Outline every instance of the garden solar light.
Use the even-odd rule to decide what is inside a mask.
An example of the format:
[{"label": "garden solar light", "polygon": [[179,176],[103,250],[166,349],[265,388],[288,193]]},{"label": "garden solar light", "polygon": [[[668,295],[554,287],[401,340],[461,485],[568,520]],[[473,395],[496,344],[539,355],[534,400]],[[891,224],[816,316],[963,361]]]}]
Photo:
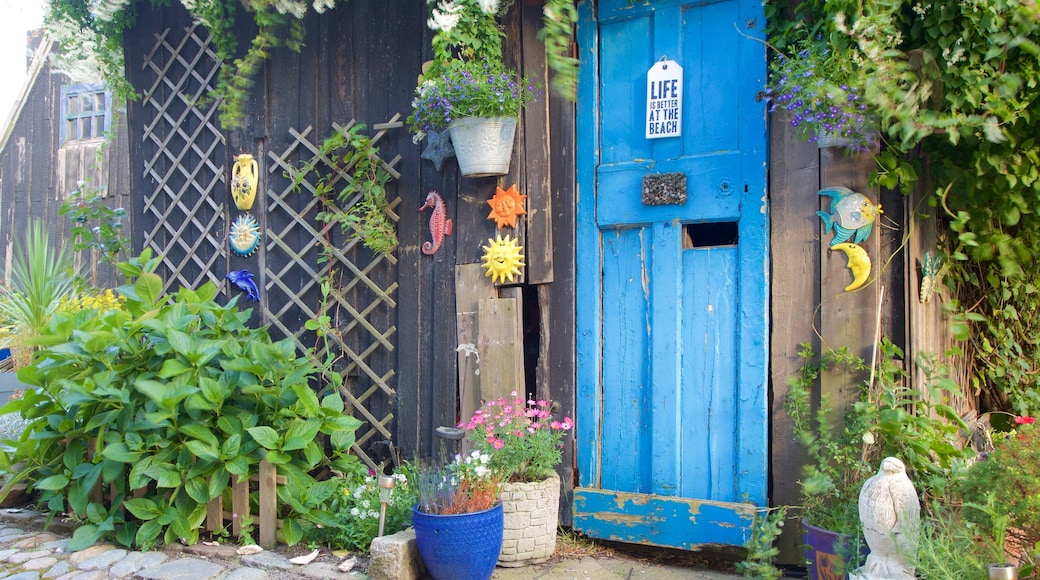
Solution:
[{"label": "garden solar light", "polygon": [[380,503],[380,511],[377,537],[382,537],[384,533],[384,529],[387,503],[390,501],[395,484],[395,479],[391,476],[381,475],[378,479],[377,484],[379,488],[378,492]]}]

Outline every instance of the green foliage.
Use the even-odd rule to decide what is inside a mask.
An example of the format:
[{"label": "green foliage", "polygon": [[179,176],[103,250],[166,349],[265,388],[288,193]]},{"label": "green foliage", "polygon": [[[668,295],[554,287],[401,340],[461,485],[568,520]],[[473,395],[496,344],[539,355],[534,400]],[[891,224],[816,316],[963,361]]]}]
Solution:
[{"label": "green foliage", "polygon": [[[313,531],[311,539],[320,541],[333,549],[345,549],[355,552],[367,552],[372,541],[377,536],[380,505],[379,488],[375,474],[365,474],[358,470],[336,480],[338,487],[326,502],[326,510],[332,517],[331,523]],[[411,509],[418,499],[417,493],[410,483],[414,471],[406,466],[394,474],[395,486],[389,495],[386,511],[384,533],[390,535],[411,526],[412,518]]]},{"label": "green foliage", "polygon": [[[220,120],[225,130],[242,127],[255,75],[274,49],[283,46],[298,53],[302,47],[304,33],[303,20],[312,2],[302,0],[200,0],[182,1],[194,20],[204,26],[211,35],[211,46],[221,64],[216,88],[210,97],[219,100]],[[71,55],[82,54],[84,43],[89,43],[88,51],[97,59],[102,77],[120,99],[134,98],[133,88],[125,78],[122,52],[124,32],[135,24],[137,16],[136,5],[140,0],[117,3],[110,0],[93,3],[76,0],[51,0],[46,18],[47,29],[58,37],[64,51]],[[257,32],[243,55],[239,56],[238,39],[234,31],[236,18],[241,16],[243,10],[251,17]],[[320,0],[312,3],[315,10],[321,13],[335,5],[335,0]],[[161,0],[150,0],[155,7],[167,3]]]},{"label": "green foliage", "polygon": [[[338,131],[322,143],[319,157],[323,163],[330,165],[328,174],[323,175],[315,184],[314,195],[324,201],[324,209],[315,216],[320,221],[339,225],[342,232],[353,238],[360,238],[366,247],[375,252],[389,254],[397,245],[395,225],[391,218],[392,212],[387,199],[386,184],[391,177],[379,157],[379,150],[364,133],[365,124],[354,124],[344,131]],[[295,174],[293,185],[298,189],[303,180],[315,171],[314,165],[305,165]],[[327,243],[323,251],[323,261],[328,260],[334,249]]]},{"label": "green foliage", "polygon": [[860,382],[854,400],[844,409],[835,409],[825,396],[814,413],[811,394],[822,371],[831,370],[861,377],[867,370],[862,359],[843,349],[825,352],[817,362],[811,346],[804,343],[799,354],[804,362],[799,374],[790,379],[785,408],[791,418],[793,433],[809,454],[801,482],[804,514],[809,523],[835,532],[854,533],[859,527],[858,496],[863,482],[875,473],[882,458],[889,456],[901,458],[921,495],[927,499],[947,496],[949,482],[963,476],[965,460],[973,455],[973,451],[957,447],[958,430],[968,428],[947,402],[949,395],[958,392],[955,384],[944,378],[945,370],[923,358],[917,362],[926,369],[928,380],[921,393],[905,387],[907,377],[900,363],[903,353],[886,338],[879,345],[880,354],[875,384]]},{"label": "green foliage", "polygon": [[[180,539],[196,542],[207,502],[222,493],[232,478],[254,474],[261,459],[273,462],[287,481],[277,492],[287,510],[283,515],[285,540],[292,545],[308,530],[330,518],[322,508],[326,488],[311,475],[318,469],[352,470],[358,461],[349,452],[359,420],[343,414],[344,403],[337,392],[320,398],[310,386],[318,369],[305,357],[297,357],[293,341],[271,342],[266,330],[247,327],[250,312],[237,310],[236,299],[223,306],[213,301],[218,292],[213,284],[163,297],[161,279],[149,270],[156,264],[148,253],[119,267],[135,282],[119,289],[124,307],[101,313],[88,309],[69,314],[56,312],[38,341],[47,347],[37,353],[34,364],[19,371],[19,380],[34,387],[0,409],[0,414],[18,413],[31,424],[0,456],[3,469],[23,460],[26,466],[11,481],[27,480],[49,511],[70,513],[79,523],[69,549],[81,549],[103,538],[143,548]],[[98,484],[111,491],[111,500],[93,501],[90,493]]]},{"label": "green foliage", "polygon": [[436,32],[431,42],[434,55],[432,68],[428,73],[435,75],[441,72],[440,68],[456,59],[473,60],[477,59],[502,62],[502,43],[505,38],[505,33],[498,24],[497,18],[507,11],[512,3],[499,0],[441,0],[433,10],[428,26]]},{"label": "green foliage", "polygon": [[944,503],[933,503],[923,515],[917,543],[917,550],[907,555],[907,561],[916,568],[916,577],[923,580],[987,580],[986,564],[1003,561],[1001,550],[996,549],[994,543],[985,539],[989,536],[976,523],[962,518],[962,509]]},{"label": "green foliage", "polygon": [[571,55],[571,49],[573,38],[573,28],[578,16],[574,0],[546,0],[543,10],[543,26],[537,37],[545,43],[547,63],[550,69],[555,73],[550,83],[553,89],[572,102],[576,100],[577,71],[580,61]]},{"label": "green foliage", "polygon": [[129,244],[125,236],[123,228],[126,211],[123,207],[113,208],[106,204],[97,190],[88,190],[85,183],[79,182],[78,189],[69,194],[59,211],[59,215],[69,217],[71,224],[70,231],[73,251],[96,250],[98,258],[112,269],[114,275],[118,275],[117,263],[126,261]]},{"label": "green foliage", "polygon": [[1040,547],[1040,432],[1035,424],[1021,424],[995,442],[995,449],[986,457],[972,466],[965,479],[957,488],[965,503],[964,518],[978,524],[1001,540],[999,548],[1003,548],[1003,531],[1010,525],[1021,544],[1027,547],[1031,552]]},{"label": "green foliage", "polygon": [[783,572],[772,563],[779,554],[779,548],[774,545],[782,530],[787,512],[787,506],[781,506],[764,513],[756,513],[752,530],[752,534],[745,546],[747,553],[745,561],[736,563],[737,570],[746,578],[752,578],[758,580],[777,580],[783,577]]},{"label": "green foliage", "polygon": [[79,278],[74,270],[72,256],[63,246],[55,246],[50,240],[45,226],[41,221],[35,220],[30,223],[28,237],[23,240],[16,240],[14,257],[11,263],[11,288],[0,291],[0,346],[7,347],[13,346],[26,347],[46,328],[52,316],[64,299],[74,296],[80,285]]},{"label": "green foliage", "polygon": [[1017,0],[979,0],[955,3],[933,3],[911,0],[865,3],[854,0],[785,0],[766,4],[769,41],[780,50],[789,50],[798,39],[819,36],[826,43],[836,64],[852,65],[864,89],[864,99],[876,115],[888,147],[879,155],[875,183],[909,192],[922,174],[930,176],[931,204],[950,228],[944,247],[949,268],[946,281],[955,299],[949,304],[957,337],[975,341],[966,352],[974,361],[973,386],[998,408],[1013,408],[1019,413],[1035,412],[1040,404],[1040,350],[1036,346],[1037,270],[1033,266],[1040,257],[1040,216],[1037,211],[1040,173],[1040,62],[1040,15],[1034,4]]}]

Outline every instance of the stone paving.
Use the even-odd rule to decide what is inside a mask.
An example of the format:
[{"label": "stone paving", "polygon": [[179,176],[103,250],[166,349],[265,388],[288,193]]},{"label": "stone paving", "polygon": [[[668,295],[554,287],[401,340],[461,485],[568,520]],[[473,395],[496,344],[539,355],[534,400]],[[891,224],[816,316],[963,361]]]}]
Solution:
[{"label": "stone paving", "polygon": [[365,578],[363,571],[340,572],[337,568],[343,559],[327,554],[306,565],[293,564],[286,555],[273,551],[241,556],[237,552],[237,545],[215,546],[200,544],[192,546],[177,545],[164,547],[162,551],[135,551],[111,544],[99,544],[74,553],[66,552],[72,528],[63,522],[52,522],[45,532],[46,516],[34,511],[5,509],[0,511],[0,579],[15,580],[237,580],[263,580]]},{"label": "stone paving", "polygon": [[[368,579],[368,559],[360,558],[354,569],[344,572],[337,569],[345,560],[323,550],[316,560],[304,565],[292,564],[289,559],[310,551],[302,545],[290,550],[282,546],[277,550],[239,556],[237,545],[169,545],[158,551],[136,551],[110,544],[101,544],[69,554],[67,548],[73,527],[57,518],[48,523],[46,514],[22,509],[0,509],[0,580],[213,580]],[[737,577],[722,573],[660,564],[644,559],[633,559],[622,556],[585,556],[556,560],[524,568],[497,568],[491,580],[695,580],[729,580]],[[398,576],[417,580],[415,571]]]}]

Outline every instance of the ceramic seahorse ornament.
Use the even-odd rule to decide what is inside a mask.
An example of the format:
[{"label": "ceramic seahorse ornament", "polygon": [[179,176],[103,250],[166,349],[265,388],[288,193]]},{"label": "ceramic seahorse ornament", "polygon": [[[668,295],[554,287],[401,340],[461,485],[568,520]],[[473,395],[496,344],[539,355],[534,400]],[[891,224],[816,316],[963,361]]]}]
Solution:
[{"label": "ceramic seahorse ornament", "polygon": [[433,255],[439,250],[445,237],[451,234],[453,229],[453,221],[447,218],[446,208],[442,197],[437,191],[431,191],[427,196],[425,203],[419,209],[420,212],[428,208],[432,208],[432,213],[429,223],[432,238],[432,242],[430,241],[424,242],[421,247],[422,252],[427,255]]}]

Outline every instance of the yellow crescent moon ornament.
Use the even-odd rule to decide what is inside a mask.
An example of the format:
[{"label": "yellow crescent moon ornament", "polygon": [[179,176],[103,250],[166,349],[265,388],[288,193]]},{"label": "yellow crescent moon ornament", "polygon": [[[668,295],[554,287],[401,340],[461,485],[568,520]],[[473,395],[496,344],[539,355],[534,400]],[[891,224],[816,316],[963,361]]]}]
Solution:
[{"label": "yellow crescent moon ornament", "polygon": [[232,171],[231,190],[233,199],[239,210],[248,211],[253,205],[256,195],[258,176],[258,164],[252,155],[243,153],[235,157],[235,163]]},{"label": "yellow crescent moon ornament", "polygon": [[844,242],[829,247],[830,251],[837,250],[841,251],[847,256],[847,266],[853,275],[853,281],[843,289],[847,292],[857,289],[864,285],[870,275],[871,267],[871,262],[868,254],[861,246],[852,243]]}]

